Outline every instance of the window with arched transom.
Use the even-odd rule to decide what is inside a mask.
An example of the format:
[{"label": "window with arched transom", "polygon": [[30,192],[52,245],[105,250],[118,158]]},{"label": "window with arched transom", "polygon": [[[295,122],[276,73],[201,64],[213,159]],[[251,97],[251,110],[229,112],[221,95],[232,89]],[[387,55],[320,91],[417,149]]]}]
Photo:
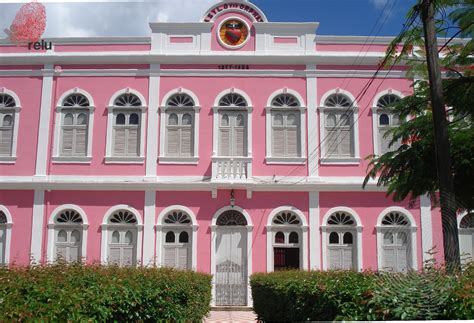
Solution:
[{"label": "window with arched transom", "polygon": [[461,263],[466,264],[472,262],[474,259],[474,213],[470,213],[463,216],[460,221],[459,226],[459,246],[461,258]]},{"label": "window with arched transom", "polygon": [[232,156],[245,157],[248,155],[247,128],[248,123],[247,112],[247,102],[241,94],[233,93],[229,93],[221,98],[219,102],[219,122],[218,127],[219,131],[218,142],[218,152],[219,156]]},{"label": "window with arched transom", "polygon": [[81,261],[82,256],[83,232],[83,217],[76,211],[71,209],[67,209],[58,214],[55,219],[54,232],[54,236],[55,240],[54,245],[54,261],[64,261],[68,263]]},{"label": "window with arched transom", "polygon": [[108,244],[107,261],[109,264],[121,266],[135,266],[137,262],[137,257],[138,223],[136,215],[128,210],[122,209],[114,212],[109,216],[107,229],[108,231]]},{"label": "window with arched transom", "polygon": [[140,157],[140,149],[142,144],[141,139],[142,115],[142,103],[136,94],[129,93],[124,93],[116,98],[114,102],[113,122],[112,155],[120,157]]},{"label": "window with arched transom", "polygon": [[163,259],[161,263],[163,266],[181,269],[192,269],[192,237],[193,233],[191,217],[185,212],[181,210],[174,210],[165,215],[163,222],[162,233],[163,244],[162,242],[163,249],[162,254]]},{"label": "window with arched transom", "polygon": [[335,270],[341,269],[344,270],[357,270],[358,268],[357,264],[358,250],[357,236],[358,234],[356,221],[352,215],[347,212],[341,211],[332,213],[327,220],[326,229],[326,235],[327,259],[328,269]]},{"label": "window with arched transom", "polygon": [[277,212],[273,219],[270,227],[266,229],[270,232],[266,233],[272,235],[273,263],[273,270],[275,271],[293,269],[298,269],[302,268],[302,223],[300,217],[295,213],[288,210]]},{"label": "window with arched transom", "polygon": [[193,157],[195,154],[194,146],[195,138],[195,103],[189,94],[181,93],[177,93],[169,98],[166,104],[166,156],[177,157]]},{"label": "window with arched transom", "polygon": [[328,96],[323,103],[323,105],[320,109],[321,113],[321,142],[323,161],[349,161],[353,158],[358,158],[358,151],[357,134],[358,128],[357,117],[358,109],[348,95],[341,93],[333,93]]},{"label": "window with arched transom", "polygon": [[399,114],[393,111],[393,105],[400,101],[400,96],[393,94],[385,94],[378,99],[375,108],[373,109],[376,113],[373,114],[374,122],[378,126],[374,135],[376,138],[375,154],[381,155],[387,152],[396,150],[402,143],[398,141],[392,143],[392,137],[391,131],[400,125],[400,121]]},{"label": "window with arched transom", "polygon": [[16,145],[18,130],[19,107],[18,104],[13,96],[5,93],[0,93],[0,161],[14,161],[16,156]]},{"label": "window with arched transom", "polygon": [[8,221],[6,214],[2,211],[0,211],[0,266],[8,264],[7,263],[7,259],[6,255],[7,251],[7,230],[9,230],[8,225],[7,227]]},{"label": "window with arched transom", "polygon": [[91,144],[89,140],[89,128],[91,111],[91,104],[88,98],[83,94],[79,92],[75,92],[65,97],[58,109],[61,111],[59,147],[58,154],[61,157],[87,157],[89,151],[88,146]]}]

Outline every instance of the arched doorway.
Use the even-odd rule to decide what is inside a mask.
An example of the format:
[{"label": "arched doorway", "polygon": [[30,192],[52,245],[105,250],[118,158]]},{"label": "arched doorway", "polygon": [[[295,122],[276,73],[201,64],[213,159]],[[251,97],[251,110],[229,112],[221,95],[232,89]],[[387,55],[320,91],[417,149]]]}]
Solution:
[{"label": "arched doorway", "polygon": [[251,255],[248,251],[249,232],[247,219],[241,211],[234,209],[222,211],[215,221],[215,239],[213,268],[215,289],[214,298],[216,306],[246,306],[248,303],[248,277],[249,273],[248,266]]}]

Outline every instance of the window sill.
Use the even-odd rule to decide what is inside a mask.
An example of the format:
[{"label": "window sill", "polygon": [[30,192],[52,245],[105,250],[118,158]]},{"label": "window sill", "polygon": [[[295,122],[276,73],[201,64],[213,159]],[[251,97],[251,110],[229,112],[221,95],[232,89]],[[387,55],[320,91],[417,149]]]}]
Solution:
[{"label": "window sill", "polygon": [[53,164],[90,164],[92,160],[92,156],[53,156],[52,159]]},{"label": "window sill", "polygon": [[132,157],[122,156],[109,156],[105,157],[105,164],[144,164],[145,158],[146,157],[136,157],[130,156]]},{"label": "window sill", "polygon": [[267,162],[265,163],[270,165],[273,164],[291,164],[304,165],[306,162],[306,158],[304,157],[266,157],[265,161]]},{"label": "window sill", "polygon": [[199,162],[199,157],[195,156],[196,157],[188,157],[168,156],[160,156],[159,159],[159,164],[180,164],[187,165],[185,164],[193,165],[197,165]]},{"label": "window sill", "polygon": [[0,156],[0,164],[15,164],[16,160],[17,157],[15,156]]},{"label": "window sill", "polygon": [[359,165],[362,158],[358,157],[331,157],[325,157],[320,159],[321,164],[324,165]]}]

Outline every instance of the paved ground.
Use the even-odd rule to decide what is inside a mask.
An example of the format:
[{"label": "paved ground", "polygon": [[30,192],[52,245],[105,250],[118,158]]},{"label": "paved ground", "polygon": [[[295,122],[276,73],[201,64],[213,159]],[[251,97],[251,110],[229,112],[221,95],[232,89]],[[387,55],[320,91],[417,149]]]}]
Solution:
[{"label": "paved ground", "polygon": [[256,314],[252,311],[211,311],[208,317],[203,322],[256,322]]}]

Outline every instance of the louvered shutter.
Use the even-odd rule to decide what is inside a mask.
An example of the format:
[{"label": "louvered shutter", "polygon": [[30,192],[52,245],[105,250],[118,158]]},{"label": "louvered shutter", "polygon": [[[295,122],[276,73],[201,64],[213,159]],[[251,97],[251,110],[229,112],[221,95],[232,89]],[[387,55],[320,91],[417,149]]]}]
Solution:
[{"label": "louvered shutter", "polygon": [[327,130],[325,146],[326,146],[327,156],[337,156],[338,154],[338,144],[336,141],[338,137],[338,133],[336,129],[332,128]]},{"label": "louvered shutter", "polygon": [[342,261],[341,252],[340,248],[334,247],[333,247],[329,249],[329,268],[332,269],[338,269],[342,268]]},{"label": "louvered shutter", "polygon": [[138,127],[134,127],[127,129],[128,131],[127,136],[128,134],[127,141],[127,156],[139,156],[139,136],[138,131],[139,131]]},{"label": "louvered shutter", "polygon": [[179,153],[179,129],[175,128],[168,128],[168,134],[167,151],[169,155],[173,156],[177,156]]},{"label": "louvered shutter", "polygon": [[76,262],[80,260],[79,254],[80,256],[79,250],[79,246],[70,246],[69,249],[69,257],[68,262]]},{"label": "louvered shutter", "polygon": [[290,157],[295,157],[299,155],[298,152],[298,146],[299,148],[298,141],[298,128],[294,127],[293,127],[286,129],[286,138],[287,156]]},{"label": "louvered shutter", "polygon": [[343,264],[342,269],[348,270],[353,268],[353,247],[346,247],[341,250]]},{"label": "louvered shutter", "polygon": [[220,156],[230,156],[230,129],[220,129],[219,148],[220,146]]},{"label": "louvered shutter", "polygon": [[56,255],[58,260],[60,259],[64,261],[68,261],[67,256],[67,247],[64,245],[57,245],[56,248]]},{"label": "louvered shutter", "polygon": [[9,127],[4,129],[0,129],[0,155],[9,156],[11,155],[11,151],[13,136],[13,128]]},{"label": "louvered shutter", "polygon": [[234,139],[235,137],[232,155],[235,156],[244,156],[245,146],[245,129],[240,127],[238,128],[234,128]]},{"label": "louvered shutter", "polygon": [[126,129],[125,129],[121,127],[115,127],[114,132],[114,155],[119,156],[123,156],[125,153],[125,149],[126,143],[125,145],[126,135]]},{"label": "louvered shutter", "polygon": [[64,155],[71,155],[73,152],[74,129],[67,127],[69,128],[63,128],[62,139],[62,148],[61,150]]},{"label": "louvered shutter", "polygon": [[405,246],[401,246],[403,247],[398,247],[396,248],[397,256],[397,262],[396,264],[398,273],[399,272],[406,272],[407,270],[408,265],[407,260],[407,247]]},{"label": "louvered shutter", "polygon": [[5,226],[1,225],[0,226],[0,264],[5,264],[5,246],[6,230]]},{"label": "louvered shutter", "polygon": [[460,229],[459,235],[459,239],[460,249],[461,259],[463,263],[467,263],[473,260],[474,258],[474,233],[467,229]]},{"label": "louvered shutter", "polygon": [[163,264],[165,267],[169,267],[174,268],[176,265],[176,255],[177,257],[176,247],[172,246],[166,246],[164,249],[164,259]]},{"label": "louvered shutter", "polygon": [[339,136],[340,143],[339,152],[339,156],[351,156],[351,150],[352,152],[351,145],[352,140],[351,137],[351,129],[348,127],[344,127],[340,129]]},{"label": "louvered shutter", "polygon": [[383,247],[383,256],[382,254],[383,262],[383,270],[390,271],[392,271],[391,272],[396,270],[396,252],[394,248],[392,247]]},{"label": "louvered shutter", "polygon": [[134,265],[133,256],[133,248],[132,246],[122,247],[122,256],[123,254],[122,261],[122,265],[125,266],[132,266]]},{"label": "louvered shutter", "polygon": [[181,130],[181,156],[191,156],[193,155],[192,150],[192,128],[188,126],[189,127],[183,127]]},{"label": "louvered shutter", "polygon": [[177,267],[181,269],[188,269],[188,246],[185,245],[177,248],[177,254],[178,258]]},{"label": "louvered shutter", "polygon": [[109,251],[108,260],[109,264],[116,265],[120,265],[121,255],[121,248],[118,246],[109,246]]},{"label": "louvered shutter", "polygon": [[86,139],[87,133],[87,129],[84,127],[79,128],[75,129],[75,149],[74,153],[77,155],[86,155],[86,143],[87,137]]},{"label": "louvered shutter", "polygon": [[280,128],[275,128],[277,129],[273,129],[272,143],[273,149],[273,156],[278,157],[284,156],[285,154],[285,144],[284,146],[285,136],[284,129]]},{"label": "louvered shutter", "polygon": [[380,154],[384,154],[389,151],[389,144],[391,139],[388,135],[385,139],[384,137],[387,130],[383,128],[379,129],[379,136],[380,150]]}]

